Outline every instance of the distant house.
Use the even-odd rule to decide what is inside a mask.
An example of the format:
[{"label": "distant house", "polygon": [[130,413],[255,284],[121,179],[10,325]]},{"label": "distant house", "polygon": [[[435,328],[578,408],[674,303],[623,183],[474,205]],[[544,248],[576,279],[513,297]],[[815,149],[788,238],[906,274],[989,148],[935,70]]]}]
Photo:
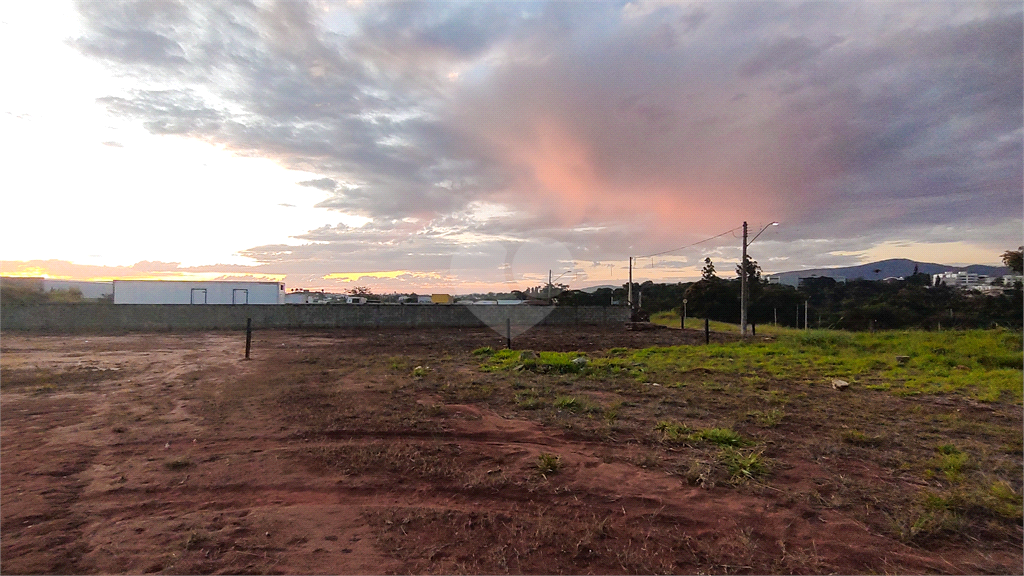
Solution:
[{"label": "distant house", "polygon": [[453,297],[448,294],[432,294],[430,297],[431,303],[438,304],[449,304],[453,303]]},{"label": "distant house", "polygon": [[113,294],[114,304],[185,304],[202,305],[209,304],[260,305],[285,304],[285,284],[276,282],[211,281],[129,280],[113,280]]}]

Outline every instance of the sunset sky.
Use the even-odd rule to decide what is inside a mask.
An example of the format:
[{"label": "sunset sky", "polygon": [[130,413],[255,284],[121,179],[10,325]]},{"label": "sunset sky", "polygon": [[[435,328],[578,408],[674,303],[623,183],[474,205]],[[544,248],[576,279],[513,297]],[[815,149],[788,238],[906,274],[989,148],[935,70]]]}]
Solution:
[{"label": "sunset sky", "polygon": [[[44,2],[0,5],[2,171],[2,273],[81,279],[153,277],[282,279],[289,287],[463,292],[531,286],[545,282],[550,268],[573,287],[625,282],[627,259],[691,244],[750,223],[752,234],[776,220],[749,250],[766,272],[849,265],[896,257],[948,264],[998,264],[1001,252],[1022,245],[1024,209],[1024,19],[1021,2],[360,2]],[[704,244],[640,261],[633,279],[671,282],[696,278],[705,256],[726,272],[739,260],[740,236],[736,230]]]}]

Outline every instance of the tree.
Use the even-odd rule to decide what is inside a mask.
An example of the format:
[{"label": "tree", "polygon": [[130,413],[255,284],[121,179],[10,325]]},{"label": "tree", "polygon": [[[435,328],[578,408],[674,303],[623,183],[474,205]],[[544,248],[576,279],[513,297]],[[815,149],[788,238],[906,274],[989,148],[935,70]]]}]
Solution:
[{"label": "tree", "polygon": [[351,295],[356,296],[369,297],[373,295],[369,288],[364,286],[356,286],[349,290]]},{"label": "tree", "polygon": [[712,280],[717,278],[714,265],[712,261],[709,257],[706,257],[704,261],[706,263],[702,269],[702,280]]},{"label": "tree", "polygon": [[[756,261],[751,259],[747,254],[744,268],[746,269],[748,285],[759,283],[761,278],[761,268]],[[740,265],[737,265],[736,270],[737,276],[741,278],[743,269]]]},{"label": "tree", "polygon": [[1006,266],[1010,268],[1014,272],[1018,274],[1024,274],[1024,247],[1020,247],[1015,251],[1010,250],[1003,253],[1002,260]]}]

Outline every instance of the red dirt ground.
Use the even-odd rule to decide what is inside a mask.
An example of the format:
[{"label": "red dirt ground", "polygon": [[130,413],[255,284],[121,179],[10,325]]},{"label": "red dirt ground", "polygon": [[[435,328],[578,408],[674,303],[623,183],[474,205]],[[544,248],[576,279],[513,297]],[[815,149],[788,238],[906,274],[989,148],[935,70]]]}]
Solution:
[{"label": "red dirt ground", "polygon": [[[819,461],[792,455],[761,488],[699,487],[657,468],[648,469],[628,461],[645,450],[644,446],[607,442],[480,402],[446,402],[436,388],[419,387],[408,373],[386,369],[387,358],[402,358],[414,365],[450,361],[465,378],[477,378],[472,350],[486,344],[501,348],[502,339],[488,330],[415,331],[270,331],[257,334],[252,361],[241,359],[243,335],[236,333],[152,334],[59,337],[4,334],[2,344],[2,419],[0,429],[0,550],[4,573],[831,573],[1021,573],[1021,548],[1011,544],[976,546],[953,542],[930,550],[909,546],[841,509],[813,506],[795,494],[823,494],[838,474],[882,482],[895,481],[869,462],[850,461],[826,470]],[[516,347],[538,350],[587,350],[699,342],[702,334],[666,330],[646,332],[590,329],[571,333],[538,328],[516,339]],[[535,465],[541,452],[560,455],[560,473],[540,476]]]}]

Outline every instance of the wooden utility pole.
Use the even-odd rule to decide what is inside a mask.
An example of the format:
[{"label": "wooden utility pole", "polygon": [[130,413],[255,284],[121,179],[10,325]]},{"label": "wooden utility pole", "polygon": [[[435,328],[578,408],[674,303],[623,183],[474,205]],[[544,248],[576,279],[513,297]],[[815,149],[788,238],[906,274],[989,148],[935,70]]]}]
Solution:
[{"label": "wooden utility pole", "polygon": [[747,253],[748,223],[744,221],[742,227],[743,227],[742,248],[742,255],[740,267],[741,283],[741,338],[745,339],[747,335],[747,305],[748,293],[746,265],[747,257]]}]

